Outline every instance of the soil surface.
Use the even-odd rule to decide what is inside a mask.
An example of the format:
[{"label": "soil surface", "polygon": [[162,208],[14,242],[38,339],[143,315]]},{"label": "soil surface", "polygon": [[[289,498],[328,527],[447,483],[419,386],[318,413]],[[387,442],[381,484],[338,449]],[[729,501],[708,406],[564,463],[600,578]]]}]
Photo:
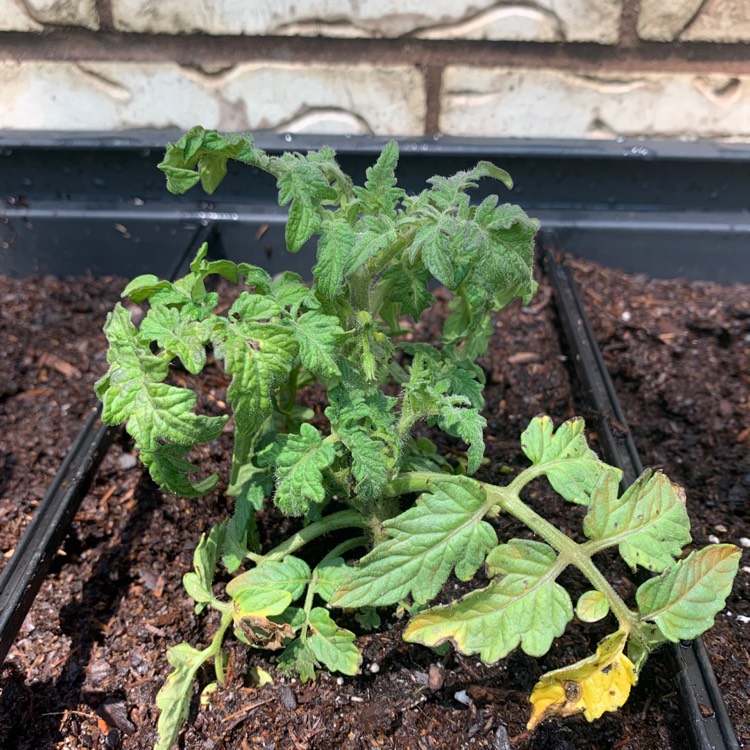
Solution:
[{"label": "soil surface", "polygon": [[[10,749],[152,748],[155,738],[155,695],[167,674],[166,648],[182,640],[205,647],[215,624],[210,614],[195,615],[181,584],[200,534],[223,517],[231,503],[219,488],[208,496],[192,502],[159,492],[136,461],[129,442],[121,437],[112,447],[0,674],[0,747]],[[360,676],[342,679],[324,673],[316,683],[303,684],[278,674],[272,653],[247,649],[231,640],[227,685],[212,694],[204,707],[195,702],[181,743],[188,750],[432,748],[681,750],[687,746],[668,660],[663,652],[652,656],[625,708],[590,725],[582,717],[547,722],[527,735],[528,694],[540,674],[586,656],[612,627],[612,621],[583,626],[575,621],[542,660],[517,652],[492,668],[451,652],[444,656],[400,640],[404,622],[387,615],[380,633],[357,632],[364,659]],[[686,487],[697,546],[716,540],[750,544],[749,391],[750,287],[648,280],[574,260],[590,314],[644,463],[661,468]],[[0,565],[9,556],[92,404],[91,386],[106,369],[101,325],[125,281],[119,280],[0,279],[0,334],[6,354],[0,377]],[[551,291],[543,279],[538,295],[528,308],[516,304],[499,315],[489,354],[481,363],[487,375],[487,461],[477,477],[500,484],[525,465],[518,436],[531,418],[544,411],[559,422],[584,410],[561,345]],[[750,623],[750,549],[746,551],[728,607],[705,640],[740,741],[750,744],[750,659],[747,646]],[[581,509],[562,505],[541,487],[531,487],[530,499],[567,532],[580,535]],[[224,437],[200,453],[207,470],[227,471],[229,442]],[[201,406],[210,412],[223,397],[224,379],[209,371]],[[266,542],[289,533],[292,523],[269,511],[261,523]],[[502,517],[496,525],[501,539],[526,534],[520,526]],[[614,559],[614,585],[626,596],[635,589]],[[253,681],[251,667],[268,670],[275,682],[260,687]],[[562,578],[575,598],[584,585],[572,572]],[[442,449],[460,454],[459,442],[440,439]],[[433,320],[421,323],[416,335],[429,337]]]}]

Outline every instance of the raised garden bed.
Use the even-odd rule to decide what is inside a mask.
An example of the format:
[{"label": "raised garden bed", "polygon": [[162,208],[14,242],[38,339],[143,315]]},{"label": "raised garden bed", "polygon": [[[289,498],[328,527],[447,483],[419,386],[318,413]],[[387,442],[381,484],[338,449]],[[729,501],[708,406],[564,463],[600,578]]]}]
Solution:
[{"label": "raised garden bed", "polygon": [[[132,462],[128,444],[119,439],[107,455],[63,549],[29,615],[2,674],[0,737],[8,747],[152,746],[155,721],[153,696],[164,677],[164,643],[205,638],[204,623],[192,616],[179,579],[189,567],[194,542],[223,508],[220,492],[195,502],[160,495]],[[528,716],[527,692],[539,674],[590,651],[600,634],[595,627],[565,635],[541,662],[517,652],[492,670],[470,658],[448,657],[442,662],[431,652],[400,642],[400,622],[389,621],[383,634],[361,636],[365,657],[362,675],[340,683],[330,676],[305,687],[278,677],[273,686],[253,687],[245,678],[246,651],[235,649],[230,683],[190,722],[185,747],[434,747],[653,747],[655,742],[677,749],[703,741],[680,717],[678,688],[668,650],[651,660],[627,708],[592,725],[580,720],[543,724],[532,738],[523,729]],[[637,441],[639,424],[670,424],[670,434],[689,438],[661,440],[656,457],[647,456],[648,442],[638,445],[647,462],[662,465],[687,486],[697,543],[705,543],[710,533],[735,543],[746,534],[746,467],[742,467],[742,392],[736,368],[746,354],[748,287],[687,286],[687,304],[668,306],[684,313],[666,329],[661,297],[686,293],[680,282],[664,282],[659,293],[628,309],[600,304],[594,315],[608,356],[614,351],[633,382],[654,377],[649,393],[669,393],[669,398],[647,400],[648,414],[639,399],[626,413]],[[580,412],[607,442],[587,392],[574,384],[571,350],[562,347],[550,283],[544,281],[536,301],[496,328],[490,355],[481,363],[488,375],[488,465],[482,469],[485,479],[500,481],[499,467],[521,465],[518,436],[529,419],[543,410],[559,420]],[[58,287],[61,304],[20,304],[34,298],[10,279],[2,298],[17,304],[7,330],[21,342],[38,315],[61,315],[61,332],[35,342],[34,353],[19,361],[29,377],[3,400],[7,406],[28,398],[41,406],[45,384],[32,379],[45,376],[60,410],[84,415],[89,402],[80,399],[104,365],[94,354],[84,369],[64,347],[66,321],[83,322],[68,309],[77,284],[48,280],[31,288]],[[733,725],[744,742],[749,732],[742,708],[747,699],[747,662],[743,643],[747,572],[741,572],[728,608],[733,617],[721,615],[708,643]],[[32,446],[32,453],[7,462],[9,513],[19,501],[18,484],[31,484],[26,515],[40,496],[39,483],[30,482],[28,467],[42,463],[57,441],[52,428],[65,428],[59,421],[42,434],[51,447]],[[584,293],[610,300],[629,299],[644,283],[610,270],[582,265],[578,274],[597,275],[597,284],[585,284]],[[728,382],[699,392],[701,409],[683,403],[699,390],[679,372],[684,355],[700,357],[704,350]],[[724,427],[738,449],[734,459],[699,474],[688,469],[705,463],[712,444],[689,439],[708,423],[715,436]],[[89,282],[90,308],[101,310],[111,304],[116,281]],[[704,723],[732,748],[731,726],[722,738],[720,707],[706,701]],[[239,221],[222,234],[223,250],[232,255],[236,233],[250,222]],[[225,461],[221,446],[204,452],[209,466]],[[263,528],[270,535],[287,522],[270,514]],[[251,662],[273,671],[273,659],[251,652]],[[16,546],[23,521],[2,541],[7,549]],[[222,397],[223,382],[217,378],[205,404]],[[691,500],[696,494],[713,503],[714,518],[702,513],[708,505]],[[705,482],[710,475],[721,479],[706,498]],[[96,343],[101,318],[86,323]],[[82,392],[64,391],[72,383],[85,385]],[[41,434],[29,418],[31,441]],[[676,475],[673,465],[688,466],[685,476]],[[678,365],[670,376],[664,364]],[[616,439],[623,436],[612,418]]]}]

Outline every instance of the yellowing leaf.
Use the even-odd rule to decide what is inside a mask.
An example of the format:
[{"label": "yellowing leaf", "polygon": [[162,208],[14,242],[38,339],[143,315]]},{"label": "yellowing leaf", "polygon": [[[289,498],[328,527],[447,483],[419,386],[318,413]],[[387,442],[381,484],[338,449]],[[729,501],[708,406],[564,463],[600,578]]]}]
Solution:
[{"label": "yellowing leaf", "polygon": [[273,678],[269,672],[258,666],[250,668],[249,675],[250,679],[254,685],[261,687],[267,684],[273,684],[274,682]]},{"label": "yellowing leaf", "polygon": [[596,590],[590,590],[581,595],[576,606],[575,612],[579,619],[585,622],[595,622],[604,618],[609,613],[609,605],[606,599],[602,593]]},{"label": "yellowing leaf", "polygon": [[631,688],[637,681],[637,673],[632,663],[623,652],[627,639],[627,633],[619,630],[599,643],[596,654],[565,668],[547,673],[536,684],[530,698],[533,708],[527,728],[532,731],[540,722],[554,715],[567,716],[582,712],[588,721],[593,721],[606,712],[616,710],[627,701]]},{"label": "yellowing leaf", "polygon": [[713,625],[715,616],[724,606],[738,568],[742,552],[732,544],[714,544],[695,551],[658,577],[650,579],[641,585],[635,594],[641,618],[655,623],[666,639],[674,642],[696,638]]}]

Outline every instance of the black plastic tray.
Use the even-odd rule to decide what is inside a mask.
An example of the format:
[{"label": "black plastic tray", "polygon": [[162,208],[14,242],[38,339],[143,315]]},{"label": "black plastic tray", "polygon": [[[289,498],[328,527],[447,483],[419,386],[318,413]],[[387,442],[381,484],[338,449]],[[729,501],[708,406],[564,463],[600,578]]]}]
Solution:
[{"label": "black plastic tray", "polygon": [[[495,161],[512,173],[516,187],[508,199],[522,204],[561,245],[584,257],[657,277],[684,277],[722,282],[750,280],[750,145],[619,140],[615,141],[559,141],[430,138],[402,140],[398,179],[407,190],[420,191],[429,176],[470,168],[480,159]],[[309,252],[284,257],[283,234],[286,212],[278,207],[272,177],[232,163],[217,195],[208,198],[195,189],[185,196],[170,196],[156,166],[163,157],[164,144],[179,133],[89,134],[0,133],[0,263],[6,273],[21,275],[36,272],[69,274],[81,272],[135,274],[147,271],[165,275],[198,225],[213,219],[221,224],[226,257],[260,257],[272,273],[297,262],[302,272],[312,265]],[[303,151],[326,144],[336,149],[343,169],[359,180],[387,140],[382,138],[264,135],[258,136],[258,143],[272,153],[292,149]],[[490,181],[482,181],[476,198],[498,188]]]},{"label": "black plastic tray", "polygon": [[[274,272],[296,260],[300,271],[307,272],[314,261],[309,251],[291,257],[283,252],[284,211],[276,205],[272,181],[264,174],[231,171],[217,199],[168,196],[156,167],[168,136],[146,133],[123,136],[0,134],[0,200],[0,260],[5,271],[16,275],[43,272],[69,275],[89,271],[133,276],[146,271],[168,276],[179,274],[199,244],[210,237],[214,255],[259,262]],[[582,256],[655,276],[750,282],[749,147],[694,144],[619,142],[460,141],[452,139],[402,141],[399,177],[409,190],[420,190],[428,176],[471,167],[479,158],[496,161],[513,174],[517,186],[511,198],[543,221],[545,239]],[[104,454],[108,433],[93,412],[0,578],[0,660],[5,657]],[[627,482],[640,474],[640,462],[629,435],[610,426],[627,424],[569,274],[551,259],[547,269],[557,288],[559,315],[592,411],[602,415],[598,430],[609,459],[623,468]],[[699,641],[672,650],[691,746],[697,750],[734,750],[739,747],[706,652]],[[344,169],[361,178],[385,139],[265,136],[259,144],[271,151],[314,148],[325,143],[337,149]]]}]

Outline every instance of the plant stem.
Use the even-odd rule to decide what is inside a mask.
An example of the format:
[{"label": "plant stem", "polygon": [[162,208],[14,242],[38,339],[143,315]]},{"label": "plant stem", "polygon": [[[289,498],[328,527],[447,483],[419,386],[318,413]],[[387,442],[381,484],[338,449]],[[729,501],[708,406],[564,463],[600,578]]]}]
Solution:
[{"label": "plant stem", "polygon": [[497,504],[524,524],[554,548],[564,560],[578,568],[594,587],[604,595],[621,628],[630,634],[640,639],[640,632],[637,615],[632,612],[599,570],[585,549],[537,513],[522,501],[513,487],[515,481],[507,489],[483,483],[485,491]]},{"label": "plant stem", "polygon": [[318,537],[336,530],[347,528],[354,528],[369,529],[370,521],[362,516],[359,512],[352,510],[344,510],[330,515],[301,529],[283,542],[264,555],[260,556],[256,562],[260,562],[276,560],[281,560],[314,539]]},{"label": "plant stem", "polygon": [[221,647],[226,631],[233,620],[233,610],[231,605],[223,608],[220,626],[208,647],[201,652],[204,661],[212,657],[214,658],[215,669],[217,680],[221,685],[225,682],[224,665],[221,656]]},{"label": "plant stem", "polygon": [[365,310],[369,312],[369,298],[371,278],[366,272],[366,267],[363,266],[348,277],[348,282],[350,294],[350,301],[355,311]]},{"label": "plant stem", "polygon": [[426,491],[430,489],[435,480],[448,478],[447,475],[434,472],[404,472],[398,476],[386,485],[382,493],[384,497],[395,497],[406,494],[418,494]]}]

